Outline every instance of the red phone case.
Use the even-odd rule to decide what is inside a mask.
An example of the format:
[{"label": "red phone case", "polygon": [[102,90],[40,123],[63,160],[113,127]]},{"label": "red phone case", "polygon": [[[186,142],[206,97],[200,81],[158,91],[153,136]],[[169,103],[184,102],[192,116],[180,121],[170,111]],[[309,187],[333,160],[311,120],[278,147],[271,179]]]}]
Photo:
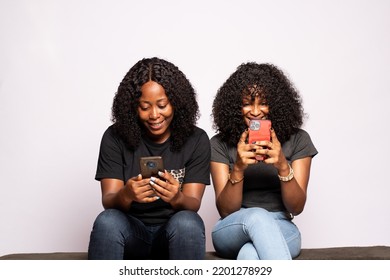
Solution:
[{"label": "red phone case", "polygon": [[[271,125],[271,121],[269,120],[251,120],[250,123],[249,128],[249,132],[248,143],[252,144],[253,143],[259,141],[270,141],[271,138],[270,133]],[[262,160],[265,159],[261,156],[256,156],[257,161],[258,160]]]}]

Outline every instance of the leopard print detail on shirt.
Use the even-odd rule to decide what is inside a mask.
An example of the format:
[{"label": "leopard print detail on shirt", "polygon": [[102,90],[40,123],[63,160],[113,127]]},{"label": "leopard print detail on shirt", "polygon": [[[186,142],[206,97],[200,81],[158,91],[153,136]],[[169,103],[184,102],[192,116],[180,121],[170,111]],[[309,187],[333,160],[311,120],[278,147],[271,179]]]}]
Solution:
[{"label": "leopard print detail on shirt", "polygon": [[182,188],[182,184],[184,180],[185,174],[185,168],[177,170],[169,170],[169,173],[177,180],[178,180],[180,188],[181,191]]}]

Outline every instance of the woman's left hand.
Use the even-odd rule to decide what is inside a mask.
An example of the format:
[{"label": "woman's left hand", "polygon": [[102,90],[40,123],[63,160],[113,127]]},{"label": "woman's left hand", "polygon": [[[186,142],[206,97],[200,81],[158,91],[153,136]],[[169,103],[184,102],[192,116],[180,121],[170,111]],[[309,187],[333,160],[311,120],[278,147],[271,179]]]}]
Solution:
[{"label": "woman's left hand", "polygon": [[268,164],[273,164],[278,170],[286,168],[287,164],[287,161],[282,150],[282,146],[277,137],[275,132],[272,128],[271,131],[271,141],[260,141],[255,144],[257,144],[261,146],[256,151],[256,153],[265,156],[264,162]]},{"label": "woman's left hand", "polygon": [[155,191],[157,195],[158,196],[164,201],[168,203],[170,203],[178,198],[180,191],[180,184],[169,172],[165,171],[163,172],[159,172],[159,174],[160,178],[155,177],[151,177],[150,180],[150,184]]}]

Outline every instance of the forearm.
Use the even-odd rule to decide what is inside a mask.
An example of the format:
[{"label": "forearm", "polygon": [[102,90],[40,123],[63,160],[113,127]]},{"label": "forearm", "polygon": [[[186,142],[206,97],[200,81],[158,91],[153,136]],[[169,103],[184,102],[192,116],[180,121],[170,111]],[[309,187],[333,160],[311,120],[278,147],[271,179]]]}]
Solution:
[{"label": "forearm", "polygon": [[223,218],[232,213],[239,210],[241,207],[243,194],[243,189],[244,173],[243,169],[238,167],[235,165],[229,176],[229,170],[227,165],[220,164],[216,163],[212,163],[212,174],[215,191],[216,199],[216,204],[219,214]]},{"label": "forearm", "polygon": [[306,191],[308,180],[309,173],[305,172],[306,176],[302,176],[302,168],[299,168],[295,163],[295,173],[290,165],[283,169],[278,172],[280,176],[286,177],[293,175],[293,179],[286,181],[281,181],[281,188],[282,198],[285,206],[288,211],[294,215],[298,215],[303,211],[306,201]]},{"label": "forearm", "polygon": [[295,179],[290,180],[292,181],[286,182],[281,182],[282,198],[283,201],[286,208],[288,212],[292,213],[293,215],[297,215],[301,213],[303,211],[306,201],[306,194],[299,185]]},{"label": "forearm", "polygon": [[102,198],[102,202],[104,209],[108,209],[112,208],[124,211],[128,211],[131,205],[132,201],[126,193],[125,194],[126,190],[124,186],[123,188],[117,191],[118,192],[109,193],[105,194]]},{"label": "forearm", "polygon": [[178,210],[191,210],[197,212],[200,208],[201,204],[201,200],[197,198],[185,195],[183,192],[179,192],[177,198],[176,198],[170,202],[171,205],[173,209]]},{"label": "forearm", "polygon": [[221,192],[217,198],[216,203],[217,208],[220,215],[223,218],[234,212],[238,211],[241,207],[242,201],[242,182],[234,184],[234,185],[229,181],[228,181],[222,192]]},{"label": "forearm", "polygon": [[174,198],[167,202],[171,204],[172,208],[176,210],[191,210],[196,212],[200,209],[201,203],[202,198],[205,190],[205,184],[197,183],[188,183],[183,185],[181,190],[179,190],[177,194]]}]

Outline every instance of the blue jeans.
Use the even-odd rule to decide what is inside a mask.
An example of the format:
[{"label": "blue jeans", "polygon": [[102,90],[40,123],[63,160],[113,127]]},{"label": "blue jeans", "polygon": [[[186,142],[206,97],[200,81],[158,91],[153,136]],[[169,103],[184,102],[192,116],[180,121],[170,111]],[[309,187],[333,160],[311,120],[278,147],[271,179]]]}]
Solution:
[{"label": "blue jeans", "polygon": [[299,231],[295,224],[287,217],[284,212],[270,212],[262,208],[243,208],[216,222],[212,232],[212,239],[215,250],[222,257],[231,259],[266,260],[285,260],[293,258],[299,255],[301,247],[301,236]]},{"label": "blue jeans", "polygon": [[149,225],[144,223],[132,216],[115,209],[108,209],[100,213],[96,219],[91,233],[88,254],[88,259],[102,259],[106,260],[121,259],[173,259],[177,260],[182,259],[204,259],[205,253],[205,230],[203,220],[196,212],[185,210],[177,212],[164,224]]}]

